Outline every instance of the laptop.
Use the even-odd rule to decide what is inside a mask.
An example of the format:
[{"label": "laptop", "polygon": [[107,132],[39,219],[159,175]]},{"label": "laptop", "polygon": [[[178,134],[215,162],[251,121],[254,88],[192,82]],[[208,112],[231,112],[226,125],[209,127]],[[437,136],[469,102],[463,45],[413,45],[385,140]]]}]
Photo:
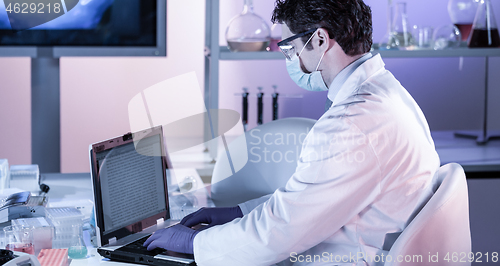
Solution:
[{"label": "laptop", "polygon": [[93,187],[98,254],[110,260],[147,265],[196,265],[192,254],[184,254],[157,248],[151,252],[141,245],[156,230],[174,225],[178,223],[170,219],[167,182],[168,157],[165,152],[162,127],[160,126],[138,132],[128,134],[90,145],[90,162]]}]

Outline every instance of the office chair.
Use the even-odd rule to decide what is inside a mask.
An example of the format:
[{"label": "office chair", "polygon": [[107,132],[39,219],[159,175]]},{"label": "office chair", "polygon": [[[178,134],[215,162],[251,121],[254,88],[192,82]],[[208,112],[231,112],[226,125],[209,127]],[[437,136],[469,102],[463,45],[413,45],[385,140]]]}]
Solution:
[{"label": "office chair", "polygon": [[[455,163],[451,163],[440,167],[438,174],[438,179],[435,185],[435,193],[417,215],[403,231],[394,243],[388,254],[391,258],[392,262],[386,261],[385,266],[416,265],[471,265],[468,261],[468,256],[471,251],[471,238],[469,222],[468,191],[464,171],[460,165]],[[433,263],[429,256],[435,259],[437,253],[439,261]],[[418,258],[414,256],[422,255],[422,262],[417,262]],[[403,260],[401,263],[396,260]],[[411,262],[406,262],[407,258]],[[445,260],[449,257],[449,261]]]},{"label": "office chair", "polygon": [[[226,178],[227,174],[227,163],[223,160],[218,159],[213,172],[211,186],[211,197],[215,205],[219,207],[231,206],[272,193],[278,188],[284,186],[295,171],[303,142],[305,137],[316,121],[316,120],[304,118],[286,118],[277,120],[255,127],[244,134],[246,141],[247,149],[236,148],[232,149],[231,144],[239,142],[236,140],[229,144],[229,150],[236,150],[239,152],[244,153],[248,153],[248,161],[239,171]],[[237,154],[232,153],[231,156],[237,157]],[[219,157],[225,155],[221,153]],[[240,156],[244,158],[244,154]]]}]

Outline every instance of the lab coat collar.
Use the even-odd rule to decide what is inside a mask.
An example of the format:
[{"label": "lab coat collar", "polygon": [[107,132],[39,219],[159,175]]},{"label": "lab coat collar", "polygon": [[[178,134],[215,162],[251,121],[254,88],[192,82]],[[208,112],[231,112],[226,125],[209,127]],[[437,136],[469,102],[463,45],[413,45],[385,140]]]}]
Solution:
[{"label": "lab coat collar", "polygon": [[340,72],[335,78],[329,88],[328,97],[333,103],[332,107],[343,101],[353,94],[353,93],[359,86],[362,83],[368,78],[385,66],[379,54],[372,56],[372,53],[368,53],[352,63]]}]

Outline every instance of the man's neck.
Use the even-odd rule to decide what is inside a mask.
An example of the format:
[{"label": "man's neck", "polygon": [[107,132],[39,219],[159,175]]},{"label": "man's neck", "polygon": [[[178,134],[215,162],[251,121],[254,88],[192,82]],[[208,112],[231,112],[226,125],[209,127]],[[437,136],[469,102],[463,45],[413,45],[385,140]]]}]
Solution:
[{"label": "man's neck", "polygon": [[331,86],[330,85],[338,74],[345,68],[358,59],[364,55],[364,54],[357,55],[353,56],[346,55],[341,48],[337,44],[337,48],[333,49],[326,54],[325,53],[324,63],[325,67],[322,69],[321,73],[324,81],[327,86]]}]

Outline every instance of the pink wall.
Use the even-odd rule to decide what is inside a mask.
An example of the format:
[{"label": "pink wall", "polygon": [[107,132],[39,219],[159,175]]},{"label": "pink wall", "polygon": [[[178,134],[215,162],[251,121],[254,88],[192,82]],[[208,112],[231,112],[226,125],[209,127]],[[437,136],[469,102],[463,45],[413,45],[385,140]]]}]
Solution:
[{"label": "pink wall", "polygon": [[31,105],[30,98],[31,94],[30,71],[30,58],[0,58],[0,77],[1,82],[0,87],[0,158],[7,158],[10,164],[31,164],[31,126],[30,122],[31,112]]}]

